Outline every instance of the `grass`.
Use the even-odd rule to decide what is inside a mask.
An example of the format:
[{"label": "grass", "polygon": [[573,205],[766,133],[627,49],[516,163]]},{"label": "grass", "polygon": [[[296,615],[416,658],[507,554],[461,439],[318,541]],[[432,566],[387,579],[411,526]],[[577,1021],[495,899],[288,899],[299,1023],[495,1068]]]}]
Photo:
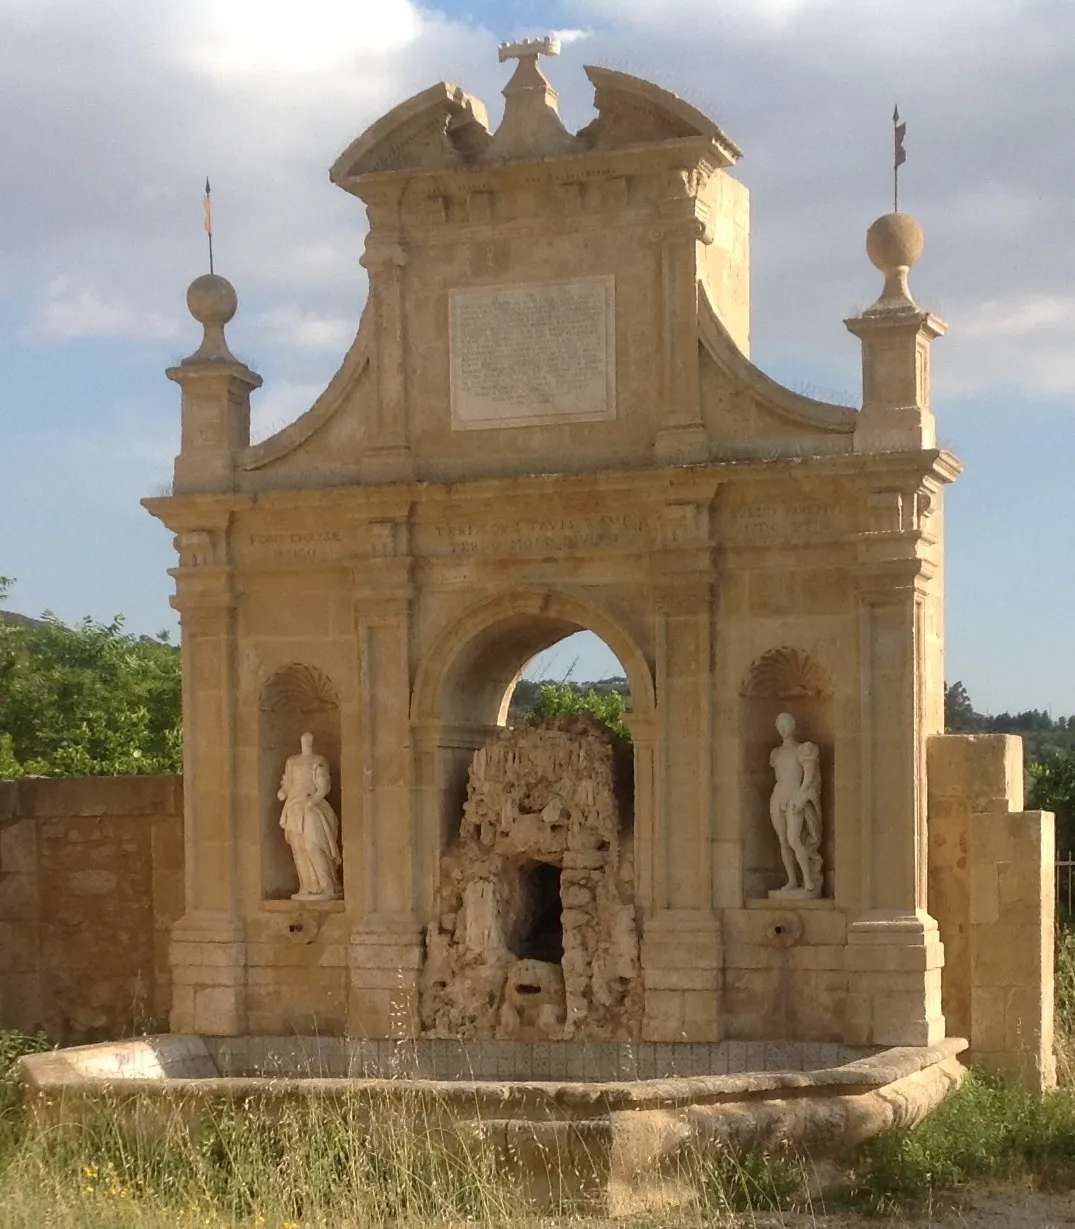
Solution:
[{"label": "grass", "polygon": [[1040,1096],[1008,1087],[1002,1082],[972,1070],[961,1089],[916,1129],[890,1132],[863,1146],[851,1160],[849,1179],[842,1196],[847,1203],[874,1213],[886,1214],[938,1203],[974,1183],[989,1179],[1034,1185],[1046,1189],[1075,1188],[1075,1098],[1065,1089]]},{"label": "grass", "polygon": [[[561,1193],[553,1220],[539,1218],[519,1184],[509,1148],[491,1134],[465,1138],[413,1113],[371,1116],[359,1096],[342,1102],[294,1103],[272,1120],[240,1104],[216,1112],[195,1131],[176,1116],[161,1129],[126,1121],[106,1108],[78,1125],[30,1133],[18,1102],[12,1064],[19,1053],[48,1048],[46,1037],[0,1032],[0,1223],[7,1229],[55,1226],[74,1229],[370,1229],[416,1229],[580,1224],[593,1218],[569,1191]],[[629,1223],[665,1228],[756,1224],[755,1215],[771,1214],[764,1224],[784,1223],[784,1213],[796,1213],[795,1224],[811,1223],[826,1204],[889,1217],[952,1202],[977,1182],[1007,1182],[1050,1190],[1075,1188],[1075,931],[1066,931],[1058,940],[1056,978],[1059,1090],[1039,1097],[972,1070],[961,1090],[916,1129],[891,1132],[859,1149],[821,1183],[810,1163],[793,1155],[733,1157],[712,1151],[681,1156],[677,1179],[687,1198],[674,1214],[657,1214]]]},{"label": "grass", "polygon": [[[67,1229],[165,1229],[389,1229],[449,1229],[592,1224],[597,1213],[579,1197],[589,1167],[565,1158],[566,1183],[539,1214],[521,1182],[511,1147],[492,1130],[463,1136],[403,1104],[398,1112],[370,1116],[368,1102],[358,1094],[344,1101],[295,1101],[271,1117],[241,1104],[210,1109],[210,1116],[194,1130],[176,1113],[163,1123],[129,1118],[103,1104],[79,1122],[40,1131],[28,1131],[21,1107],[9,1097],[0,1119],[0,1223],[7,1229],[60,1225]],[[686,1154],[669,1178],[685,1197],[671,1215],[653,1213],[626,1223],[664,1229],[741,1224],[739,1212],[811,1210],[811,1170],[794,1156],[735,1160],[727,1154]],[[3,1079],[11,1089],[10,1063],[19,1051],[42,1048],[43,1038],[4,1034],[0,1050],[9,1067]]]}]

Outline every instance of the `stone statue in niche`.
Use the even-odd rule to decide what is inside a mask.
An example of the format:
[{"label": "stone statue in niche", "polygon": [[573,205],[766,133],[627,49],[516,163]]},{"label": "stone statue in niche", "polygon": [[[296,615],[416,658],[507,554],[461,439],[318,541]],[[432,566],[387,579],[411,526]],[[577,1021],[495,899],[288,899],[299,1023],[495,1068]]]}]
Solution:
[{"label": "stone statue in niche", "polygon": [[299,880],[299,891],[291,897],[297,900],[332,900],[341,897],[339,819],[326,799],[332,784],[326,757],[313,753],[313,735],[305,732],[300,738],[301,752],[288,758],[277,797],[284,803],[279,824],[290,847]]},{"label": "stone statue in niche", "polygon": [[818,747],[810,742],[798,742],[794,736],[796,722],[791,714],[781,713],[774,724],[783,742],[770,753],[770,764],[777,779],[770,800],[770,816],[779,840],[781,856],[788,879],[784,886],[769,893],[771,897],[816,898],[822,893],[823,865],[820,849],[822,835],[821,790],[822,783]]}]

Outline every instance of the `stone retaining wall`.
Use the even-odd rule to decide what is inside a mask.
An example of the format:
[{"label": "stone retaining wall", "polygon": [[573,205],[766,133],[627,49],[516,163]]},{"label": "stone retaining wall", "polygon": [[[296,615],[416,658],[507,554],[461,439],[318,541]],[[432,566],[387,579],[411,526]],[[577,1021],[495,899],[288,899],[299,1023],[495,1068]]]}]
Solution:
[{"label": "stone retaining wall", "polygon": [[112,778],[32,779],[0,783],[0,1028],[44,1028],[56,1039],[71,1040],[120,1035],[135,1029],[166,1029],[172,996],[167,946],[170,927],[183,910],[183,825],[182,778],[177,776],[133,776]]}]

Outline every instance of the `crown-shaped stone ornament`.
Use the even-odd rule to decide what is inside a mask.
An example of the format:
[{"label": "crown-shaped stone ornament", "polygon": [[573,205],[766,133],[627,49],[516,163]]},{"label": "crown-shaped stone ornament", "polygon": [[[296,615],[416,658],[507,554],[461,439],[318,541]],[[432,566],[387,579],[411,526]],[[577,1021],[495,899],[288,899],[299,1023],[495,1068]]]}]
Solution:
[{"label": "crown-shaped stone ornament", "polygon": [[515,72],[503,91],[506,102],[502,122],[483,153],[481,162],[499,162],[550,156],[573,152],[580,142],[565,129],[557,110],[558,95],[539,68],[538,56],[554,56],[560,53],[560,40],[550,35],[539,39],[529,39],[501,44],[498,49],[498,61],[519,60]]}]

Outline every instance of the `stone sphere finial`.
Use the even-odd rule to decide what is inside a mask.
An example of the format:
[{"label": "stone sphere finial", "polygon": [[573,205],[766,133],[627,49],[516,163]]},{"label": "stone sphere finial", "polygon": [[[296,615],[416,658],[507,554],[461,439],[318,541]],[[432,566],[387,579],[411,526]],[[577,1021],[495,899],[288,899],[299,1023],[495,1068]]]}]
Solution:
[{"label": "stone sphere finial", "polygon": [[196,278],[190,285],[187,292],[187,305],[192,316],[200,323],[204,325],[214,324],[222,326],[230,321],[237,311],[238,301],[235,289],[227,279],[215,274],[205,274]]},{"label": "stone sphere finial", "polygon": [[885,285],[881,295],[869,311],[917,309],[909,290],[908,273],[920,258],[924,248],[924,234],[917,220],[909,214],[894,211],[879,218],[867,229],[866,250],[871,261],[885,276]]},{"label": "stone sphere finial", "polygon": [[185,364],[218,362],[237,363],[236,359],[229,349],[225,338],[224,327],[235,315],[238,305],[237,293],[231,283],[222,276],[211,273],[198,276],[190,285],[187,292],[187,306],[192,316],[204,327],[204,337],[197,351],[184,360]]}]

